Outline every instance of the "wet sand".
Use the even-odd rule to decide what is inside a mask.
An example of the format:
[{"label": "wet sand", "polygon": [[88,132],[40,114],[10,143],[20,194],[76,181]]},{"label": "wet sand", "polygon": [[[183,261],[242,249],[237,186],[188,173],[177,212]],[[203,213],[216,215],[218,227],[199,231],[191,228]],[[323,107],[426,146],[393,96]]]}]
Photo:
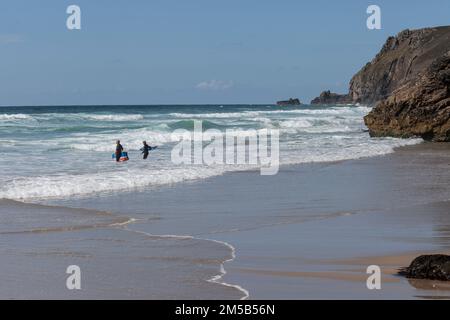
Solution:
[{"label": "wet sand", "polygon": [[[447,284],[425,281],[411,281],[394,275],[397,269],[406,265],[417,255],[433,252],[450,253],[450,145],[425,143],[421,145],[401,148],[392,154],[380,157],[332,163],[321,163],[282,167],[277,176],[260,176],[258,172],[237,172],[201,181],[147,190],[85,198],[46,201],[46,205],[91,209],[108,214],[92,214],[91,228],[67,228],[66,224],[74,213],[66,212],[60,218],[65,229],[36,233],[7,233],[12,215],[22,217],[19,205],[11,205],[6,211],[4,202],[0,202],[0,217],[5,223],[1,233],[2,264],[0,274],[7,286],[0,289],[0,298],[30,297],[35,298],[136,298],[140,299],[171,298],[209,299],[221,298],[239,299],[248,296],[252,299],[383,299],[448,298],[450,294]],[[85,264],[86,286],[77,293],[65,289],[65,264]],[[373,264],[380,265],[382,274],[382,290],[368,290],[366,286],[366,267]],[[45,213],[39,220],[41,230],[49,218]],[[99,217],[111,219],[110,223],[98,222]],[[87,226],[85,221],[77,221],[75,225]],[[12,230],[24,229],[16,226]]]},{"label": "wet sand", "polygon": [[[0,280],[2,284],[0,288],[0,299],[194,299],[239,299],[242,293],[235,288],[219,284],[222,263],[232,257],[229,248],[217,243],[185,237],[152,235],[131,230],[127,226],[137,222],[130,218],[124,218],[108,212],[20,203],[8,200],[0,200]],[[66,272],[67,266],[76,265],[81,268],[81,290],[67,290],[66,281],[69,276]]]}]

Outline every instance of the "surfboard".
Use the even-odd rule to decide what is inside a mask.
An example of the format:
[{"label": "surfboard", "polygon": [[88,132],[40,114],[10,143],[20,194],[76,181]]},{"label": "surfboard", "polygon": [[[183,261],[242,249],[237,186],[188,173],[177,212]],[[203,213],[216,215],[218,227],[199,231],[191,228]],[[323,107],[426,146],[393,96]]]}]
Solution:
[{"label": "surfboard", "polygon": [[[121,156],[119,160],[119,162],[124,162],[129,160],[128,154],[127,152],[123,152],[122,151]],[[116,159],[116,155],[114,152],[112,155],[112,159],[114,160]]]}]

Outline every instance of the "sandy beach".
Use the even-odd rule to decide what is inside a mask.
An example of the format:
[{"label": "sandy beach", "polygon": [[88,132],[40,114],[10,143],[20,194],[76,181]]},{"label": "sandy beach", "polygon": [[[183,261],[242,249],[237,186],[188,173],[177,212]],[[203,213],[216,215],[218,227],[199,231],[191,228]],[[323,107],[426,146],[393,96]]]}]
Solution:
[{"label": "sandy beach", "polygon": [[[81,1],[74,2],[38,1],[2,1],[0,37],[0,209],[0,300],[112,300],[138,301],[152,317],[161,318],[222,318],[248,316],[287,318],[303,313],[302,302],[316,311],[351,312],[341,300],[442,300],[450,300],[450,0],[412,1],[259,1]],[[323,308],[310,300],[331,300],[332,308]],[[416,311],[400,303],[400,311]],[[136,308],[120,308],[124,313]]]},{"label": "sandy beach", "polygon": [[[0,200],[1,276],[3,285],[0,289],[0,298],[113,299],[386,299],[450,298],[449,284],[427,281],[413,281],[397,276],[395,272],[421,253],[450,253],[450,146],[443,144],[424,143],[419,145],[399,148],[395,153],[366,159],[324,163],[283,166],[276,176],[260,176],[258,171],[232,172],[198,182],[189,182],[140,191],[24,204],[8,200]],[[82,291],[66,290],[65,283],[67,265],[79,265],[82,271]],[[366,267],[373,264],[381,266],[382,274],[382,290],[368,290],[366,286]]]}]

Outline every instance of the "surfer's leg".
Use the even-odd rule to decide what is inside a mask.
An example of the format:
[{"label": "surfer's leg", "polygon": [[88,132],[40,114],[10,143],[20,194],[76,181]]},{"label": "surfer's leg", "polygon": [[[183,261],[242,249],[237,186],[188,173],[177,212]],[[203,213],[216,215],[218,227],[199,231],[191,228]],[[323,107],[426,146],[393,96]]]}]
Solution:
[{"label": "surfer's leg", "polygon": [[147,158],[149,154],[150,153],[144,153],[143,159],[146,160],[144,159],[148,159]]}]

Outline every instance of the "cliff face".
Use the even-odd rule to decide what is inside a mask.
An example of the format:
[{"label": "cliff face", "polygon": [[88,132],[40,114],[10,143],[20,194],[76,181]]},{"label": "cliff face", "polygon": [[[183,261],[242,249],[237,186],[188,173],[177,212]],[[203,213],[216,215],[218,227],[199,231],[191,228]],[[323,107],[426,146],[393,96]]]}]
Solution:
[{"label": "cliff face", "polygon": [[374,104],[388,97],[396,90],[408,82],[413,81],[435,61],[447,53],[450,49],[450,26],[446,27],[429,28],[411,31],[407,30],[401,32],[395,37],[389,37],[381,50],[376,57],[354,76],[351,81],[349,93],[355,103],[369,104]]},{"label": "cliff face", "polygon": [[[403,137],[420,136],[426,140],[439,141],[450,141],[450,26],[401,31],[396,37],[389,37],[381,50],[373,60],[365,66],[352,78],[348,96],[351,103],[358,103],[376,106],[365,118],[365,122],[372,136],[386,136]],[[315,101],[327,101],[319,98]]]},{"label": "cliff face", "polygon": [[419,74],[416,78],[405,84],[396,90],[386,99],[380,102],[365,118],[365,122],[372,136],[387,136],[404,137],[419,136],[425,139],[439,142],[450,141],[450,51],[436,60],[426,70]]}]

